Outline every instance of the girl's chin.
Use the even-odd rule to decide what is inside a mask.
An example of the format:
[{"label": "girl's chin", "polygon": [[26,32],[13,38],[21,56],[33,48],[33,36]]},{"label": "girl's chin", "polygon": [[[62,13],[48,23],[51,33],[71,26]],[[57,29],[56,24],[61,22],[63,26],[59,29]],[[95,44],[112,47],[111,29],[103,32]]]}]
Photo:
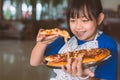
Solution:
[{"label": "girl's chin", "polygon": [[87,40],[83,37],[76,37],[80,40]]},{"label": "girl's chin", "polygon": [[89,38],[78,37],[76,37],[80,40],[87,41],[94,40]]},{"label": "girl's chin", "polygon": [[78,36],[76,37],[80,40],[89,41],[90,39],[83,37],[78,37]]}]

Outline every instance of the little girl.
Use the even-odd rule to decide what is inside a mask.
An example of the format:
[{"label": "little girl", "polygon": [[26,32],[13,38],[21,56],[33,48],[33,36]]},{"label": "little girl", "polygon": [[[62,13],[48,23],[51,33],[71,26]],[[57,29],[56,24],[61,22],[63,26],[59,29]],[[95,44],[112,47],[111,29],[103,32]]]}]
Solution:
[{"label": "little girl", "polygon": [[33,66],[38,66],[42,63],[44,56],[47,56],[52,55],[58,53],[63,53],[68,52],[67,46],[69,45],[70,48],[69,51],[79,50],[83,49],[100,48],[106,48],[110,50],[111,52],[111,57],[107,60],[100,64],[94,67],[83,67],[83,64],[81,63],[82,59],[82,57],[76,58],[74,62],[71,62],[71,59],[68,59],[68,62],[66,66],[61,66],[61,69],[54,69],[54,72],[58,75],[53,79],[56,80],[97,80],[95,79],[102,80],[117,80],[117,64],[118,60],[117,59],[118,53],[118,49],[116,41],[112,38],[108,36],[98,29],[104,18],[104,15],[102,7],[101,2],[100,0],[71,0],[71,1],[68,8],[67,17],[69,27],[72,34],[71,38],[68,41],[68,45],[66,44],[65,43],[63,37],[56,35],[49,36],[41,35],[38,34],[37,38],[37,42],[31,54],[30,64]]}]

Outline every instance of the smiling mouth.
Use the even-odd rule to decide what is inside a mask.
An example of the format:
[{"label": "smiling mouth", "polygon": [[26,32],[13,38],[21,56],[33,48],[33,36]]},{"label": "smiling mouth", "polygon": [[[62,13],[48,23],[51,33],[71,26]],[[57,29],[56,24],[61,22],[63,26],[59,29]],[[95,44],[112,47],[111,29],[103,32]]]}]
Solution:
[{"label": "smiling mouth", "polygon": [[86,31],[80,31],[78,32],[77,33],[78,36],[83,36],[84,35]]}]

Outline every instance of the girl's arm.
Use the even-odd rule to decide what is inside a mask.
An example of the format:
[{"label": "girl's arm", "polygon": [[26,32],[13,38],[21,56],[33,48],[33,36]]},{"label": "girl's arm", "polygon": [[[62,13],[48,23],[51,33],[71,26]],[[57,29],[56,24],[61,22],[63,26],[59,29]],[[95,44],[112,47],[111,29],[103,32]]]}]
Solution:
[{"label": "girl's arm", "polygon": [[45,50],[47,45],[45,44],[40,43],[42,42],[37,42],[35,46],[32,51],[30,60],[30,64],[33,66],[39,66],[42,62],[44,55]]},{"label": "girl's arm", "polygon": [[99,42],[99,47],[102,48],[106,48],[110,50],[112,56],[110,58],[99,65],[97,67],[95,71],[95,77],[108,80],[117,80],[117,75],[118,67],[117,69],[118,63],[118,45],[116,41],[114,39],[106,37],[107,36],[104,36],[100,39],[103,40]]},{"label": "girl's arm", "polygon": [[38,34],[37,37],[37,41],[36,39],[37,42],[35,46],[32,51],[30,60],[30,64],[33,66],[38,66],[42,63],[44,55],[47,45],[51,43],[56,39],[58,38],[58,35],[54,35],[48,36]]}]

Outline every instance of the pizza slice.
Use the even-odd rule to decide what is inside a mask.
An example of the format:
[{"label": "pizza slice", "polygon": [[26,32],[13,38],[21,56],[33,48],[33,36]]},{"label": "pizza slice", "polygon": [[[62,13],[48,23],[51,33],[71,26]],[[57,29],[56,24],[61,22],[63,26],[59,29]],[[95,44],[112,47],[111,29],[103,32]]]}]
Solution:
[{"label": "pizza slice", "polygon": [[42,34],[47,36],[54,35],[56,34],[61,36],[64,37],[64,41],[67,42],[67,39],[71,37],[70,36],[68,32],[66,31],[68,30],[62,30],[58,28],[55,28],[51,29],[44,29],[39,31],[39,34]]},{"label": "pizza slice", "polygon": [[[84,64],[95,63],[100,61],[103,60],[109,56],[110,56],[110,51],[108,49],[102,48],[94,48],[89,50],[85,49],[77,51],[69,52],[69,53],[69,57],[73,60],[72,61],[76,60],[74,59],[81,56],[83,56],[82,64],[83,63]],[[45,57],[45,59],[47,62],[47,64],[48,66],[59,67],[63,65],[65,66],[67,63],[67,58],[68,60],[67,56],[68,54],[64,53],[65,54],[58,54],[52,55]]]}]

